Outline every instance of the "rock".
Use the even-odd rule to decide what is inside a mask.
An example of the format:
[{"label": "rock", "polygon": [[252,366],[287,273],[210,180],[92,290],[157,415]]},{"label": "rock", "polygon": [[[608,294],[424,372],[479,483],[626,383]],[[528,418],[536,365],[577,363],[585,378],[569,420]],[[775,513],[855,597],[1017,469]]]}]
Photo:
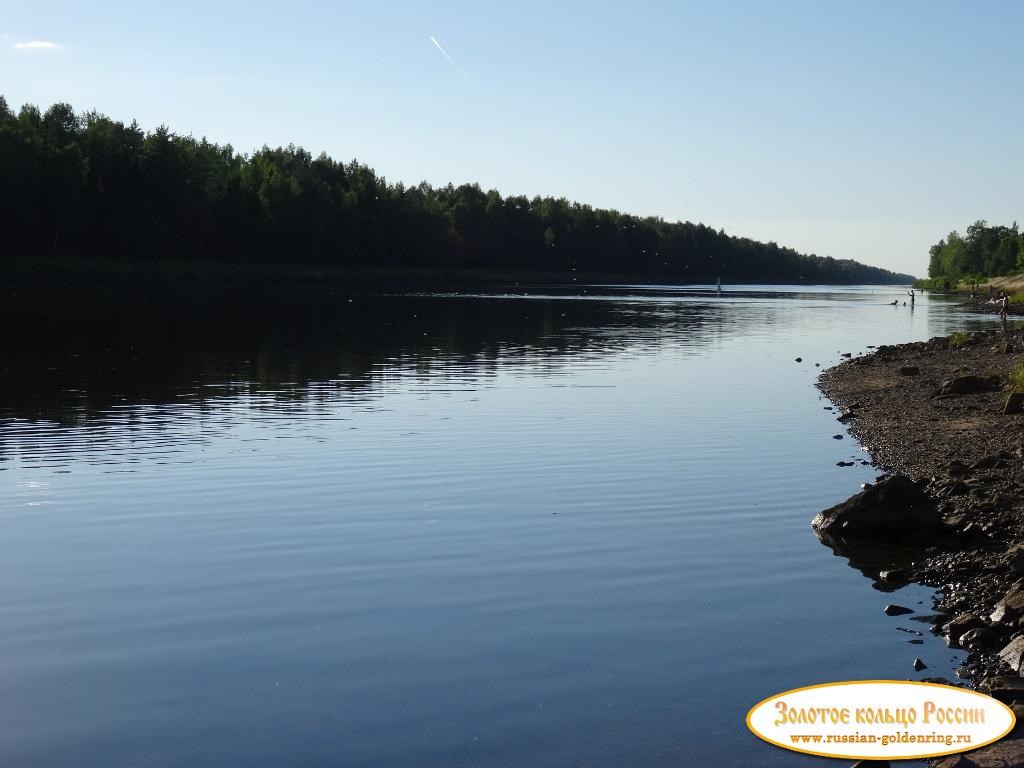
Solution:
[{"label": "rock", "polygon": [[914,610],[903,606],[892,604],[884,606],[883,612],[889,616],[893,616],[904,615],[914,613]]},{"label": "rock", "polygon": [[843,438],[843,435],[839,434],[835,434],[837,435],[833,435],[833,439],[840,440],[844,439]]},{"label": "rock", "polygon": [[969,630],[984,626],[983,619],[972,613],[967,612],[959,615],[942,626],[941,630],[946,639],[947,644],[951,646],[958,646],[961,636]]},{"label": "rock", "polygon": [[1015,585],[1002,599],[997,602],[991,615],[990,620],[995,623],[1008,623],[1014,621],[1024,615],[1024,589]]},{"label": "rock", "polygon": [[968,474],[969,470],[968,466],[962,462],[957,460],[952,460],[946,466],[947,474],[951,477],[959,477]]},{"label": "rock", "polygon": [[795,357],[795,362],[799,363],[802,362],[802,358],[801,357],[797,357],[796,359]]},{"label": "rock", "polygon": [[850,358],[852,357],[852,353],[848,352],[846,352],[841,354],[841,356],[845,358]]},{"label": "rock", "polygon": [[909,376],[914,376],[920,374],[920,368],[915,365],[911,365],[907,364],[900,367],[898,372],[902,375]]},{"label": "rock", "polygon": [[932,768],[1018,768],[1024,765],[1024,739],[1015,738],[1013,739],[1004,739],[968,753],[962,753],[946,756],[938,759],[931,763]]},{"label": "rock", "polygon": [[971,465],[970,469],[975,471],[994,468],[994,467],[998,466],[1001,460],[999,456],[989,455],[980,459]]},{"label": "rock", "polygon": [[1001,388],[1001,383],[997,377],[982,377],[974,375],[965,375],[952,378],[942,383],[935,395],[960,395],[971,394]]},{"label": "rock", "polygon": [[1007,415],[1020,414],[1024,409],[1024,393],[1014,392],[1010,392],[1004,405],[1003,413]]},{"label": "rock", "polygon": [[915,671],[921,671],[927,668],[927,665],[919,658],[915,658],[913,663],[913,667]]},{"label": "rock", "polygon": [[977,684],[977,690],[1007,704],[1017,701],[1024,701],[1024,678],[1009,675],[984,678]]},{"label": "rock", "polygon": [[998,654],[1004,663],[1020,675],[1024,666],[1024,636],[1020,636],[1010,641]]},{"label": "rock", "polygon": [[920,645],[922,645],[924,641],[923,640],[919,638],[914,638],[916,639],[912,639],[905,641],[909,644]]},{"label": "rock", "polygon": [[955,496],[964,495],[970,491],[970,486],[960,480],[958,482],[951,484],[947,489],[946,495]]},{"label": "rock", "polygon": [[908,579],[906,571],[899,569],[889,569],[880,571],[879,575],[879,579],[884,582],[892,584],[895,583],[905,583]]},{"label": "rock", "polygon": [[997,641],[998,637],[996,633],[991,629],[981,627],[966,631],[960,638],[960,646],[968,650],[980,650],[991,647]]},{"label": "rock", "polygon": [[962,531],[965,527],[965,523],[968,523],[966,516],[961,514],[962,515],[951,515],[945,518],[944,517],[943,525],[950,531],[954,533]]},{"label": "rock", "polygon": [[1011,508],[1015,504],[1016,499],[1013,495],[1006,493],[997,493],[992,498],[992,503],[997,509],[1004,510]]},{"label": "rock", "polygon": [[864,760],[859,760],[850,766],[850,768],[891,768],[889,761],[880,760],[862,759]]},{"label": "rock", "polygon": [[812,521],[812,527],[817,533],[835,537],[890,538],[894,534],[923,531],[934,532],[941,530],[942,519],[933,502],[923,490],[904,475],[896,474],[867,487],[844,502],[821,512]]},{"label": "rock", "polygon": [[1024,575],[1024,544],[1017,544],[1009,550],[1007,560],[1010,570],[1017,575]]}]

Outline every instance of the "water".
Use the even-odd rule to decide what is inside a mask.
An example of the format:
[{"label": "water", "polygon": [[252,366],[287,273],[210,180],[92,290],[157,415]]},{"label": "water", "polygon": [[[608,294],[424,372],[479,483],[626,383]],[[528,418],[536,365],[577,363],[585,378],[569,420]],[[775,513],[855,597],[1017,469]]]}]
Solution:
[{"label": "water", "polygon": [[[358,296],[318,288],[275,291],[243,286],[232,291],[7,291],[3,303],[5,350],[0,367],[0,764],[15,766],[553,766],[822,765],[834,763],[773,748],[746,731],[744,714],[758,700],[785,689],[831,680],[949,675],[957,657],[932,638],[914,647],[896,627],[927,626],[884,616],[881,607],[894,600],[929,612],[930,592],[913,586],[889,596],[816,541],[808,520],[875,476],[870,466],[836,467],[837,460],[865,458],[814,388],[816,373],[848,352],[995,324],[993,318],[962,315],[951,303],[922,297],[914,308],[885,306],[903,292],[885,288],[732,287],[721,299],[701,290],[622,286],[526,294]],[[915,655],[930,664],[920,675],[910,668]]]}]

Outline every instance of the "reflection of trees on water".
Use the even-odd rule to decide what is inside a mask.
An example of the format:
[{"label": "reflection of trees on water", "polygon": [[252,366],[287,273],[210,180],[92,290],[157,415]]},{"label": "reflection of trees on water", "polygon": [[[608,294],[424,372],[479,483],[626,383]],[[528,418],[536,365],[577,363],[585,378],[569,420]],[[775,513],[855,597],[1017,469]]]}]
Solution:
[{"label": "reflection of trees on water", "polygon": [[805,322],[800,314],[778,310],[785,299],[839,300],[841,293],[731,291],[722,301],[708,293],[676,288],[619,287],[575,289],[562,295],[547,288],[544,294],[432,295],[351,295],[330,287],[296,286],[274,289],[261,284],[226,288],[129,286],[78,291],[19,287],[7,289],[0,303],[5,338],[1,382],[0,419],[23,419],[69,426],[146,417],[148,426],[159,425],[188,404],[203,413],[230,408],[325,414],[338,403],[371,405],[389,393],[429,380],[432,386],[485,387],[499,372],[552,376],[573,372],[588,361],[610,353],[697,355],[702,347],[745,334],[755,322],[761,332],[785,332],[786,326]]},{"label": "reflection of trees on water", "polygon": [[261,287],[136,291],[129,288],[75,293],[21,289],[8,291],[1,310],[5,331],[0,417],[50,421],[69,426],[131,412],[135,405],[222,407],[231,402],[255,409],[344,402],[355,405],[382,397],[399,377],[428,376],[474,386],[493,378],[499,366],[508,371],[557,373],[591,357],[628,349],[639,354],[682,342],[690,348],[722,332],[723,320],[719,308],[702,304],[567,296],[365,296],[318,288],[298,288],[274,291]]}]

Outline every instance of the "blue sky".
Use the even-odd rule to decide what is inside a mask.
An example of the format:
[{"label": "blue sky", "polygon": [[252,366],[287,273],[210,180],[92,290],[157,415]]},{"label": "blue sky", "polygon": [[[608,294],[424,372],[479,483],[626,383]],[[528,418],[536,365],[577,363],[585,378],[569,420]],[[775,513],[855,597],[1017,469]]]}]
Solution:
[{"label": "blue sky", "polygon": [[357,158],[393,181],[476,182],[505,194],[552,195],[642,215],[699,222],[736,234],[921,275],[925,274],[928,246],[979,218],[1008,225],[1019,216],[1024,163],[1019,136],[1024,123],[1024,101],[1020,96],[1024,3],[919,1],[635,2],[361,2],[221,3],[35,2],[0,9],[0,92],[14,106],[64,101],[151,129],[161,124],[246,151],[292,142],[345,160]]}]

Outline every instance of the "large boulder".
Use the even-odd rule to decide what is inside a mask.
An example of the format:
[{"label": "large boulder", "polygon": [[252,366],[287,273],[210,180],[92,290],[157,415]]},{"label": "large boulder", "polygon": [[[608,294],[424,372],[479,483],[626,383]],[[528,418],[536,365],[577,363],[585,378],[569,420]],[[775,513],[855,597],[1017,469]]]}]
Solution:
[{"label": "large boulder", "polygon": [[844,502],[821,512],[812,521],[812,527],[819,535],[835,539],[878,539],[891,541],[909,533],[933,532],[938,533],[941,529],[942,518],[934,503],[926,493],[905,475],[897,474],[886,478],[856,494]]}]

